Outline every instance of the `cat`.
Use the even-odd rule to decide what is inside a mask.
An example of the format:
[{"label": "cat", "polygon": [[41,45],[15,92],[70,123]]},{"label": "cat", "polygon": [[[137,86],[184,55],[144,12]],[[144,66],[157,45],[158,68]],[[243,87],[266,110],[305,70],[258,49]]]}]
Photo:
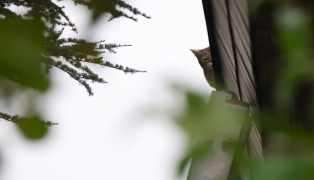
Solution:
[{"label": "cat", "polygon": [[210,47],[207,47],[207,48],[199,50],[197,50],[191,49],[192,53],[195,55],[198,60],[199,63],[202,68],[206,79],[208,83],[211,87],[216,88],[214,73],[213,69],[212,60],[210,52]]}]

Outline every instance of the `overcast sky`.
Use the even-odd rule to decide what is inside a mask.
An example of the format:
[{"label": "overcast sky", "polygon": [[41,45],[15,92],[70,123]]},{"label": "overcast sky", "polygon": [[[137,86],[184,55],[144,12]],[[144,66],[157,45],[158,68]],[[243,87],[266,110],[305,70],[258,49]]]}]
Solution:
[{"label": "overcast sky", "polygon": [[103,16],[91,27],[89,22],[90,18],[88,11],[81,7],[74,7],[67,3],[67,13],[78,28],[79,34],[74,34],[66,30],[66,36],[73,36],[97,40],[105,39],[107,43],[132,44],[132,47],[124,47],[117,50],[117,54],[104,54],[105,60],[135,68],[148,71],[143,74],[126,75],[122,72],[116,70],[91,66],[96,71],[109,83],[104,85],[92,84],[94,96],[90,97],[84,88],[64,73],[57,70],[52,71],[53,86],[40,103],[45,119],[60,123],[52,128],[47,138],[39,142],[32,142],[25,140],[13,125],[4,121],[0,121],[0,152],[3,158],[2,167],[0,174],[0,180],[127,180],[166,180],[185,179],[185,177],[177,177],[176,170],[178,162],[185,151],[186,136],[176,126],[170,117],[157,113],[147,116],[145,111],[151,107],[167,110],[175,110],[183,106],[183,98],[169,89],[170,82],[179,83],[208,97],[211,91],[194,56],[189,49],[200,49],[208,46],[208,42],[205,21],[200,0],[142,0],[126,1],[152,17],[150,20],[140,17],[137,23],[127,19],[121,18],[107,23],[108,16]]}]

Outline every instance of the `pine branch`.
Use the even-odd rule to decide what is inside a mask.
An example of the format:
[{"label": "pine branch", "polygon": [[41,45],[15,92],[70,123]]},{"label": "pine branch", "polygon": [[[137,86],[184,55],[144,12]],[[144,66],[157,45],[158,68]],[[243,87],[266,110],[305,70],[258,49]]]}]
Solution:
[{"label": "pine branch", "polygon": [[[92,42],[83,39],[69,38],[61,38],[64,28],[70,28],[77,33],[77,28],[64,11],[65,7],[55,4],[55,1],[49,0],[0,0],[0,28],[1,36],[0,40],[2,45],[0,51],[0,56],[12,64],[3,63],[0,69],[0,77],[4,77],[20,85],[33,88],[37,90],[45,91],[49,86],[49,82],[42,70],[43,67],[47,74],[54,67],[66,73],[72,78],[80,84],[84,86],[90,96],[94,94],[89,84],[90,82],[107,83],[104,79],[101,78],[83,63],[91,63],[120,70],[126,73],[147,72],[127,67],[107,61],[103,61],[102,53],[116,53],[116,48],[130,46],[126,44],[118,44],[104,43],[104,40]],[[149,19],[149,16],[121,0],[73,0],[75,4],[80,4],[92,10],[94,20],[104,12],[111,14],[110,20],[121,17],[125,17],[132,20],[137,21],[136,16],[142,16]],[[42,126],[50,126],[59,124],[49,121],[44,121],[38,116],[26,118],[15,115],[13,116],[0,111],[0,119],[17,124],[26,134],[29,133],[27,127],[30,124],[39,122]],[[26,13],[20,15],[9,7],[13,5],[27,9]],[[31,134],[27,134],[31,138],[38,138],[43,134]],[[63,62],[55,60],[63,58]],[[8,46],[14,41],[14,46]],[[125,12],[131,13],[131,15],[126,14]],[[13,64],[17,64],[16,68]]]},{"label": "pine branch", "polygon": [[22,19],[22,16],[19,15],[15,13],[9,9],[3,8],[5,7],[0,7],[0,15],[3,15],[1,16],[3,17],[0,16],[0,21],[5,19],[10,21],[18,19]]},{"label": "pine branch", "polygon": [[63,10],[66,7],[60,7],[50,0],[41,1],[37,0],[29,1],[31,0],[5,0],[1,3],[5,6],[3,7],[8,7],[11,5],[22,6],[30,9],[25,15],[26,18],[31,19],[44,19],[44,20],[47,24],[47,26],[50,25],[52,29],[59,25],[60,26],[66,27],[66,26],[70,27],[73,31],[77,32],[77,29],[75,25],[69,18],[65,13]]},{"label": "pine branch", "polygon": [[139,72],[147,72],[145,71],[137,70],[133,68],[125,67],[121,65],[117,64],[113,64],[108,61],[104,62],[100,56],[106,50],[112,53],[116,53],[115,48],[122,47],[130,46],[132,45],[108,44],[102,44],[104,40],[96,42],[88,42],[82,39],[69,38],[67,39],[63,38],[61,39],[57,39],[52,41],[47,47],[50,51],[46,53],[46,57],[47,56],[63,57],[67,61],[76,67],[84,71],[92,71],[87,70],[86,66],[82,66],[79,62],[85,62],[92,63],[124,71],[125,73],[129,73],[133,74]]},{"label": "pine branch", "polygon": [[133,7],[125,2],[121,0],[119,0],[117,3],[118,6],[122,8],[128,9],[130,11],[135,15],[140,15],[148,19],[149,19],[152,17],[148,15],[144,13],[143,13],[136,8]]},{"label": "pine branch", "polygon": [[122,71],[126,74],[129,73],[133,74],[139,72],[145,73],[148,71],[139,70],[127,67],[121,66],[123,65],[115,64],[114,64],[108,61],[106,61],[99,64],[101,65],[112,68],[117,69]]},{"label": "pine branch", "polygon": [[[126,44],[106,44],[104,40],[94,42],[90,42],[83,39],[69,38],[60,38],[66,26],[71,27],[73,31],[77,31],[76,27],[70,20],[63,10],[64,7],[59,6],[50,0],[0,0],[0,23],[5,22],[16,22],[11,26],[18,26],[20,21],[29,25],[26,27],[31,27],[32,22],[38,22],[38,20],[45,22],[40,24],[40,32],[38,36],[45,34],[43,38],[45,42],[45,50],[41,54],[43,58],[43,62],[46,74],[48,73],[52,67],[56,67],[69,75],[85,87],[90,95],[94,95],[87,81],[102,83],[107,83],[95,73],[87,66],[81,63],[91,63],[120,70],[126,73],[147,72],[123,66],[118,64],[114,64],[108,61],[103,61],[102,54],[107,52],[112,53],[116,53],[115,49],[120,47],[131,46]],[[74,3],[84,5],[91,9],[100,10],[99,12],[108,12],[115,18],[123,16],[136,20],[134,17],[126,15],[125,13],[116,9],[117,6],[127,10],[136,15],[140,15],[150,19],[149,16],[121,0],[109,0],[105,1],[99,0],[74,0]],[[29,9],[25,15],[19,15],[7,8],[12,5],[21,6]],[[11,80],[21,84],[23,79],[19,80],[24,76],[20,77],[13,73],[0,74],[0,75],[8,78]],[[73,67],[68,66],[60,61],[55,61],[54,58],[62,58]],[[59,26],[63,26],[62,30],[55,30]],[[98,4],[105,4],[109,6],[98,6]],[[35,86],[31,84],[30,87]]]},{"label": "pine branch", "polygon": [[[14,116],[1,112],[0,113],[0,118],[5,120],[9,122],[16,123],[14,124],[18,123],[23,120],[24,120],[28,118],[23,118],[17,115],[14,115]],[[43,121],[47,127],[48,126],[58,125],[58,123],[56,123],[49,121]]]},{"label": "pine branch", "polygon": [[45,60],[46,63],[59,69],[66,73],[71,77],[77,81],[85,87],[90,96],[94,95],[93,94],[91,87],[89,85],[86,80],[92,80],[92,82],[104,83],[108,83],[101,78],[99,78],[97,74],[91,73],[93,74],[81,73],[77,72],[76,70],[64,64],[60,61],[55,61],[52,59],[48,57],[46,57]]},{"label": "pine branch", "polygon": [[75,5],[76,4],[80,4],[85,6],[92,10],[93,10],[93,14],[94,18],[95,19],[101,15],[103,13],[109,13],[111,16],[109,20],[110,21],[117,18],[124,17],[125,17],[134,21],[138,21],[136,20],[138,19],[133,16],[128,15],[124,12],[117,9],[117,6],[121,8],[125,9],[131,12],[135,16],[139,15],[144,17],[150,19],[151,17],[142,12],[123,1],[119,0],[105,0],[107,1],[99,0],[74,0]]}]

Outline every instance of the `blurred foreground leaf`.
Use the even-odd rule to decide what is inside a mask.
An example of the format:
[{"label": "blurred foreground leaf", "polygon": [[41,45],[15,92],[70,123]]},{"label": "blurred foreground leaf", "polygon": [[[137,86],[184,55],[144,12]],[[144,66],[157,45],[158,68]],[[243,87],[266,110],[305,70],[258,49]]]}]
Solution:
[{"label": "blurred foreground leaf", "polygon": [[313,65],[311,62],[311,57],[313,57],[313,53],[311,49],[311,40],[313,37],[311,33],[311,29],[310,20],[308,14],[303,10],[297,7],[285,5],[278,9],[276,18],[277,18],[278,39],[277,40],[282,52],[285,56],[283,57],[286,61],[285,67],[278,82],[277,100],[280,106],[285,106],[289,103],[290,99],[290,95],[292,92],[299,84],[304,82],[304,79],[313,79]]},{"label": "blurred foreground leaf", "polygon": [[42,138],[47,134],[48,130],[48,128],[45,121],[44,121],[39,117],[37,116],[33,116],[35,117],[26,118],[22,118],[18,120],[16,124],[25,137],[31,140],[37,140]]},{"label": "blurred foreground leaf", "polygon": [[0,20],[1,25],[0,28],[0,37],[1,41],[0,46],[0,75],[5,77],[15,82],[24,86],[30,87],[38,90],[43,91],[47,90],[49,86],[49,81],[43,71],[42,64],[41,65],[42,59],[41,52],[43,52],[44,42],[44,27],[42,21],[26,20],[17,18],[13,20],[9,19]]},{"label": "blurred foreground leaf", "polygon": [[310,180],[314,179],[314,157],[309,155],[305,155],[307,156],[299,157],[268,157],[265,165],[258,166],[254,168],[254,174],[256,178],[256,180]]},{"label": "blurred foreground leaf", "polygon": [[[226,106],[225,100],[220,98],[210,98],[209,104],[208,102],[207,104],[203,97],[195,93],[188,91],[182,93],[185,93],[186,99],[186,107],[184,112],[180,115],[174,118],[181,129],[188,135],[189,139],[189,146],[186,155],[182,158],[178,168],[179,174],[182,174],[188,163],[191,158],[202,160],[211,150],[213,145],[213,141],[222,131],[228,134],[235,134],[238,128],[235,126],[230,126],[230,124],[244,120],[243,117],[246,117],[246,111],[229,108],[229,106]],[[235,136],[231,136],[230,142],[236,142],[237,140],[232,138]]]}]

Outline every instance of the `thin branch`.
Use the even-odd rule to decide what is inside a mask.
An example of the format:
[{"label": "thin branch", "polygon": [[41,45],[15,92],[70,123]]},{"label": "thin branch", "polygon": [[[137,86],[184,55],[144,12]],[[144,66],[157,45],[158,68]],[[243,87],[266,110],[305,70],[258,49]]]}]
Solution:
[{"label": "thin branch", "polygon": [[71,77],[77,81],[85,87],[90,96],[94,95],[93,94],[91,87],[89,85],[86,80],[91,80],[100,83],[108,83],[102,79],[98,77],[99,76],[95,74],[89,75],[91,74],[81,73],[77,72],[76,70],[64,64],[60,61],[57,61],[57,62],[52,59],[48,57],[46,57],[45,60],[45,62],[63,71],[69,75]]},{"label": "thin branch", "polygon": [[[23,118],[17,115],[14,115],[14,116],[1,112],[0,113],[0,118],[9,122],[16,123],[14,124],[19,123],[22,119],[26,119],[28,118]],[[48,126],[58,125],[58,123],[56,123],[49,121],[43,121],[47,127]]]}]

